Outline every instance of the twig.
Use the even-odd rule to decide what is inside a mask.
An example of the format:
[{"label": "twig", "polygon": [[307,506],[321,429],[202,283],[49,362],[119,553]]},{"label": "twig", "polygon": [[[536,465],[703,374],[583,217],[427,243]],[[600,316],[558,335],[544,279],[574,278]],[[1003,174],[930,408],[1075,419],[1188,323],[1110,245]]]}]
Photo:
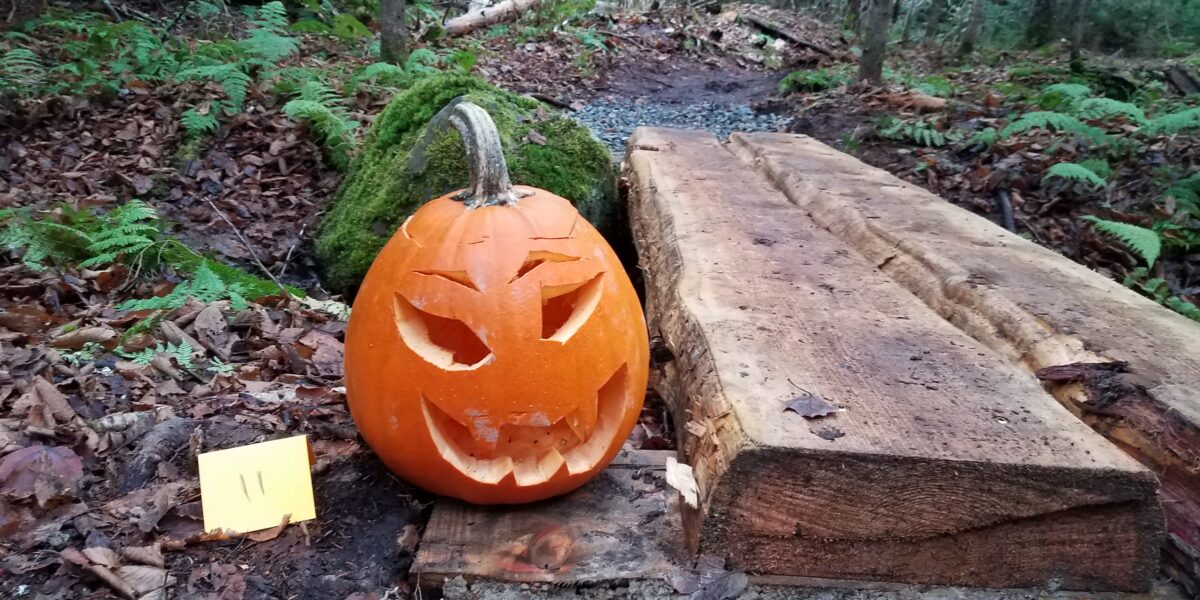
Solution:
[{"label": "twig", "polygon": [[117,23],[123,22],[123,18],[113,5],[111,4],[110,0],[101,0],[102,4],[106,8],[113,18]]},{"label": "twig", "polygon": [[543,93],[536,92],[528,94],[529,97],[564,110],[574,110],[569,104],[563,101]]},{"label": "twig", "polygon": [[286,288],[265,266],[261,261],[252,247],[242,233],[215,204],[210,200],[205,201],[219,217],[228,225],[232,228],[235,234],[245,247],[261,271],[266,274],[269,279],[276,284],[284,295],[290,297],[291,293]]},{"label": "twig", "polygon": [[290,263],[290,260],[294,250],[299,245],[300,241],[303,237],[307,224],[304,224],[299,232],[297,241],[291,246],[285,256],[284,263],[280,270],[279,277],[283,277]]},{"label": "twig", "polygon": [[164,42],[168,39],[170,32],[179,22],[187,12],[190,7],[191,0],[186,0],[183,4],[177,15],[175,17],[167,26],[164,30],[162,36],[162,41]]},{"label": "twig", "polygon": [[1001,209],[1003,224],[1006,229],[1013,233],[1017,232],[1014,213],[1009,192],[1006,190],[998,190],[995,197],[997,203]]}]

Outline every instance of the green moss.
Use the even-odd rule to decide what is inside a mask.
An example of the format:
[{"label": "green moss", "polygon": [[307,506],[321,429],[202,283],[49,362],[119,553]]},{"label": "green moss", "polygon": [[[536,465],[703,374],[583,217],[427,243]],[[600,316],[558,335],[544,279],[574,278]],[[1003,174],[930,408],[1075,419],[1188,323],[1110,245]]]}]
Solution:
[{"label": "green moss", "polygon": [[468,185],[468,172],[462,142],[452,129],[434,138],[423,150],[416,147],[425,134],[425,126],[441,108],[462,95],[488,111],[499,129],[513,183],[542,188],[572,201],[584,216],[603,230],[615,219],[615,168],[607,149],[579,124],[548,109],[531,99],[511,94],[464,74],[444,74],[425,78],[392,100],[375,122],[317,236],[317,252],[329,289],[346,290],[356,288],[378,252],[405,218],[428,200]]}]

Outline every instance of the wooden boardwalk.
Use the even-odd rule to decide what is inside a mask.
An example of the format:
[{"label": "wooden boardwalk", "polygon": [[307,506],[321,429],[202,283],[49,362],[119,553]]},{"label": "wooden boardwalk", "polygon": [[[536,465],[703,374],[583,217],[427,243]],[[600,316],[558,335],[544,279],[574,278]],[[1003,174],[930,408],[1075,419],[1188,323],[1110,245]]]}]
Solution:
[{"label": "wooden boardwalk", "polygon": [[[646,277],[651,335],[662,335],[675,357],[662,371],[656,387],[672,406],[683,438],[682,454],[695,470],[701,497],[700,511],[685,512],[685,528],[698,549],[726,553],[734,566],[760,573],[993,587],[1039,586],[1055,580],[1067,589],[1146,590],[1157,565],[1161,526],[1156,477],[1058,403],[1024,367],[945,318],[879,266],[887,261],[863,254],[848,231],[829,228],[753,168],[733,168],[739,159],[708,133],[645,129],[635,132],[629,152],[630,217]],[[788,402],[808,395],[839,406],[838,413],[811,419],[784,409]],[[829,176],[828,165],[778,166],[801,182],[810,171]],[[886,196],[856,188],[854,194],[885,205]]]}]

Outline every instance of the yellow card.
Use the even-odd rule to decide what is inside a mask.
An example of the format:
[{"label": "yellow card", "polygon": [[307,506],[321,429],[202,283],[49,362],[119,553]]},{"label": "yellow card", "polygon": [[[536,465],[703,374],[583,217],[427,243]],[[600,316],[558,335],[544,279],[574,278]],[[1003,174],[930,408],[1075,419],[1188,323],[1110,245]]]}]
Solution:
[{"label": "yellow card", "polygon": [[245,533],[278,526],[285,515],[290,515],[290,523],[315,519],[315,509],[310,469],[310,451],[306,436],[302,435],[229,449],[199,454],[198,458],[204,526],[207,532],[219,529]]}]

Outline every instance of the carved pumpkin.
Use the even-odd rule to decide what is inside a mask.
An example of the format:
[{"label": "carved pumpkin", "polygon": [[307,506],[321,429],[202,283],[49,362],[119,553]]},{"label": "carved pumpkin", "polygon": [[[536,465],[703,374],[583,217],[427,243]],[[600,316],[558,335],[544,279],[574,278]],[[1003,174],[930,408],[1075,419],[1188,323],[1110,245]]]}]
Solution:
[{"label": "carved pumpkin", "polygon": [[460,131],[469,155],[471,188],[430,201],[404,223],[374,261],[355,300],[347,334],[346,377],[349,407],[362,436],[392,471],[431,491],[479,503],[521,503],[558,495],[581,486],[611,461],[639,416],[648,373],[648,341],[641,309],[635,291],[610,246],[568,201],[543,190],[511,186],[495,126],[485,111],[462,101],[439,113]]}]

